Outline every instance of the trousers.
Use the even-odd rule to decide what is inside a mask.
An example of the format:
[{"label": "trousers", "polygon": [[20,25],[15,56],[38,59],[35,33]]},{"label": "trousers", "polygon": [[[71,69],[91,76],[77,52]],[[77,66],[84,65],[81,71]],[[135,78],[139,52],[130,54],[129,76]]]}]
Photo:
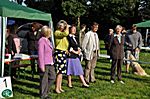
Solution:
[{"label": "trousers", "polygon": [[85,78],[86,82],[90,83],[88,82],[93,82],[97,79],[95,79],[94,70],[96,66],[97,58],[97,52],[93,52],[93,58],[90,60],[85,60]]}]

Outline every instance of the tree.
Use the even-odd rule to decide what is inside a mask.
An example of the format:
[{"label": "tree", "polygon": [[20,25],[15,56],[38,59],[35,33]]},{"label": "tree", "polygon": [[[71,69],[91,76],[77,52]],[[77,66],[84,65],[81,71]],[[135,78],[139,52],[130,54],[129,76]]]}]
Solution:
[{"label": "tree", "polygon": [[126,22],[127,19],[132,18],[135,16],[137,10],[136,5],[137,1],[135,0],[136,1],[132,0],[111,0],[113,1],[109,0],[102,0],[96,1],[98,0],[93,0],[92,3],[92,5],[90,11],[92,13],[88,13],[91,15],[97,17],[95,18],[99,18],[99,20],[103,22],[108,22],[109,20],[109,23],[116,24],[118,24]]},{"label": "tree", "polygon": [[78,23],[77,23],[79,27],[80,25],[80,17],[84,15],[86,12],[86,7],[83,3],[82,0],[67,0],[63,2],[62,3],[62,7],[63,11],[66,16],[75,17],[76,18]]},{"label": "tree", "polygon": [[138,13],[141,18],[142,21],[147,20],[149,20],[150,18],[150,14],[149,16],[150,10],[150,1],[148,0],[142,0],[139,5],[139,9],[138,7],[139,12],[140,13]]}]

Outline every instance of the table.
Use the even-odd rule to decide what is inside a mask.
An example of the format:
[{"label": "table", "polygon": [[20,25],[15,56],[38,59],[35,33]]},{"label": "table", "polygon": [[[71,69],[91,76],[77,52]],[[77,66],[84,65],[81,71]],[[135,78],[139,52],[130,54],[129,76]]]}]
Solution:
[{"label": "table", "polygon": [[[11,72],[12,68],[16,68],[25,67],[31,66],[31,62],[29,65],[29,63],[19,64],[21,63],[14,65],[13,64],[13,63],[23,61],[36,60],[38,59],[38,56],[36,55],[31,55],[30,57],[21,59],[22,58],[13,59],[9,60],[11,59],[5,59],[5,64],[9,66],[8,69],[8,76],[11,76]],[[34,77],[34,73],[32,73],[32,77]],[[31,69],[31,71],[32,71],[32,70]],[[20,73],[19,74],[20,76]]]}]

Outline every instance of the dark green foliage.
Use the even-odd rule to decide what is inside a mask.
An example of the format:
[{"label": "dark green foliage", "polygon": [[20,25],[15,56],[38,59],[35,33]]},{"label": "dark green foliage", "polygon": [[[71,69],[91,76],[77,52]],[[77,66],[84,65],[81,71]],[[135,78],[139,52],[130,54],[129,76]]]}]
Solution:
[{"label": "dark green foliage", "polygon": [[65,15],[69,17],[70,15],[70,17],[74,17],[76,22],[75,22],[79,28],[80,24],[80,17],[84,15],[86,12],[86,6],[79,0],[64,0],[66,1],[62,2],[62,6],[63,12]]},{"label": "dark green foliage", "polygon": [[144,2],[140,3],[139,14],[140,18],[141,17],[143,21],[148,20],[150,19],[150,13],[149,15],[150,11],[150,1],[148,0],[141,0]]},{"label": "dark green foliage", "polygon": [[137,1],[135,0],[112,0],[114,1],[108,0],[102,0],[96,1],[98,0],[93,0],[90,10],[89,16],[90,15],[92,15],[96,17],[96,19],[98,19],[102,22],[114,24],[124,24],[127,20],[135,17],[136,11],[137,11],[136,6]]},{"label": "dark green foliage", "polygon": [[[75,19],[75,21],[77,21],[77,17],[81,17],[81,21],[82,21],[82,17],[86,18],[84,23],[96,21],[100,23],[105,25],[106,24],[116,25],[117,24],[125,24],[128,28],[128,25],[135,23],[140,19],[138,15],[138,9],[140,0],[49,0],[45,1],[43,0],[39,0],[39,2],[32,1],[30,0],[26,0],[27,3],[28,1],[28,6],[38,9],[39,9],[45,12],[49,12],[53,14],[52,15],[55,22],[55,20],[63,19],[67,19],[67,21],[71,21]],[[86,5],[87,1],[89,1],[92,3],[88,5]],[[146,11],[142,13],[148,13],[147,9]]]},{"label": "dark green foliage", "polygon": [[68,16],[79,17],[84,15],[86,11],[86,6],[82,4],[79,0],[67,0],[63,2],[62,3],[62,7],[65,15]]}]

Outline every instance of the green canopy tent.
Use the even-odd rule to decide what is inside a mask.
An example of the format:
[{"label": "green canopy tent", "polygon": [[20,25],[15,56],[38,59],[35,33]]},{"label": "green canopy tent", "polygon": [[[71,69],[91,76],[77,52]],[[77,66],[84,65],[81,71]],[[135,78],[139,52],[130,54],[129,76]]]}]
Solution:
[{"label": "green canopy tent", "polygon": [[150,20],[147,21],[143,22],[142,22],[135,24],[137,27],[142,28],[150,28]]},{"label": "green canopy tent", "polygon": [[145,38],[145,42],[149,42],[147,40],[149,31],[150,25],[150,20],[147,21],[143,22],[142,22],[135,24],[138,28],[145,28],[146,29]]},{"label": "green canopy tent", "polygon": [[[45,13],[41,11],[37,10],[27,7],[17,4],[13,2],[11,2],[8,0],[0,0],[0,77],[3,77],[4,69],[4,58],[5,42],[5,33],[6,27],[7,17],[15,18],[19,18],[33,20],[39,20],[48,21],[51,28],[53,28],[51,14]],[[52,41],[54,41],[53,39],[52,37]]]},{"label": "green canopy tent", "polygon": [[7,0],[0,0],[0,16],[5,17],[21,18],[33,20],[39,20],[50,21],[52,20],[51,15],[52,14],[48,14],[41,11],[37,10],[27,7],[17,4],[13,2],[11,2]]}]

